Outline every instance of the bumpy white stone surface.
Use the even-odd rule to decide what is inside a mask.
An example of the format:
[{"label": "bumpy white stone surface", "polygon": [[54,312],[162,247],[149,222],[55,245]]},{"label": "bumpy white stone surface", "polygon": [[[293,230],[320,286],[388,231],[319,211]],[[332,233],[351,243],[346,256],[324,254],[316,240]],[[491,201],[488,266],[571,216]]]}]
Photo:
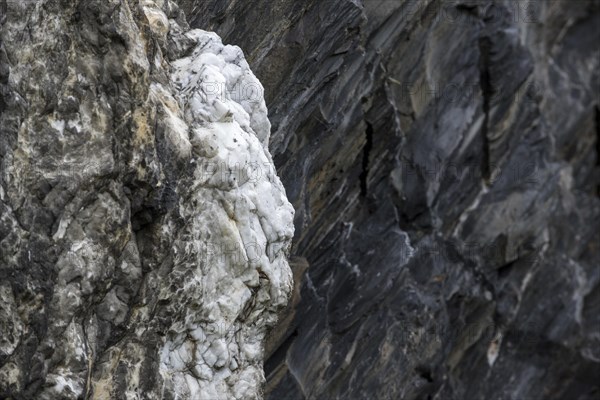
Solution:
[{"label": "bumpy white stone surface", "polygon": [[175,244],[175,270],[182,274],[192,271],[189,279],[176,295],[189,302],[186,307],[196,310],[174,326],[171,340],[165,343],[161,356],[160,371],[166,382],[172,382],[171,391],[192,398],[222,398],[248,399],[258,397],[264,378],[261,366],[265,328],[273,324],[276,316],[269,311],[286,304],[291,288],[291,272],[286,260],[286,252],[293,234],[293,209],[276,174],[267,148],[270,126],[260,84],[252,73],[239,48],[223,45],[216,34],[195,29],[186,35],[197,44],[191,55],[173,63],[172,85],[182,119],[170,111],[173,144],[187,156],[189,146],[186,140],[189,133],[192,150],[191,164],[195,165],[193,186],[177,188],[184,194],[179,204],[181,216],[187,221],[186,230],[178,235]]}]

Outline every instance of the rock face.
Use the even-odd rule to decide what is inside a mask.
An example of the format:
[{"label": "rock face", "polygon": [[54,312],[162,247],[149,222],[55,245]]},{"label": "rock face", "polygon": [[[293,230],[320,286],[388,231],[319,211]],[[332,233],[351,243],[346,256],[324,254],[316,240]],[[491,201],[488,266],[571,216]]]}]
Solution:
[{"label": "rock face", "polygon": [[253,399],[261,396],[263,383],[264,337],[287,302],[292,286],[292,275],[286,259],[293,234],[294,211],[277,176],[267,147],[270,131],[261,83],[254,77],[239,47],[224,46],[216,34],[200,30],[190,30],[177,5],[170,1],[93,0],[82,2],[51,0],[20,2],[2,0],[0,4],[0,130],[0,399]]},{"label": "rock face", "polygon": [[305,1],[180,0],[191,26],[217,32],[226,41],[242,47],[252,68],[263,83],[273,129],[270,148],[291,202],[296,210],[292,268],[299,279],[294,299],[268,344],[267,399],[285,399],[591,399],[599,396],[600,340],[600,309],[599,90],[600,5],[598,1],[568,1],[313,0]]},{"label": "rock face", "polygon": [[[266,373],[264,397],[275,400],[314,399],[457,399],[593,399],[599,397],[600,341],[600,140],[599,81],[600,3],[596,0],[307,0],[246,1],[242,0],[0,0],[0,399],[259,399]],[[285,261],[293,235],[291,271]]]}]

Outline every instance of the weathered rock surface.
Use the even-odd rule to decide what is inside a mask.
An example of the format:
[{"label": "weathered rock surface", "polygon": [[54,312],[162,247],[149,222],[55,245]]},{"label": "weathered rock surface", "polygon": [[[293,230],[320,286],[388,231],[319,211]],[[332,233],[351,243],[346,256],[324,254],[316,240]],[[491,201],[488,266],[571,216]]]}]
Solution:
[{"label": "weathered rock surface", "polygon": [[543,0],[451,1],[312,0],[306,1],[180,0],[191,26],[217,32],[226,42],[239,44],[263,84],[273,129],[270,148],[288,194],[296,210],[293,270],[301,279],[291,306],[268,344],[270,356],[266,363],[268,399],[457,399],[590,399],[599,397],[600,321],[599,78],[600,6],[598,1]]},{"label": "weathered rock surface", "polygon": [[264,337],[292,291],[292,275],[286,259],[293,234],[293,209],[275,172],[267,147],[270,131],[261,85],[253,75],[239,48],[223,45],[218,35],[200,30],[190,30],[177,5],[171,1],[93,0],[80,2],[52,0],[17,2],[0,0],[0,184],[0,399],[252,399],[261,397],[263,382]]},{"label": "weathered rock surface", "polygon": [[[599,83],[600,3],[596,0],[311,0],[305,1],[183,0],[0,1],[0,399],[130,398],[251,399],[261,396],[263,339],[291,292],[291,300],[266,344],[267,399],[457,399],[593,399],[599,397],[600,339],[600,138]],[[296,283],[293,289],[285,256],[292,234],[292,214],[265,146],[269,147],[295,210],[292,269]],[[262,90],[238,49],[224,45],[209,31],[214,31],[227,43],[239,45],[262,84],[273,130],[271,137]]]}]

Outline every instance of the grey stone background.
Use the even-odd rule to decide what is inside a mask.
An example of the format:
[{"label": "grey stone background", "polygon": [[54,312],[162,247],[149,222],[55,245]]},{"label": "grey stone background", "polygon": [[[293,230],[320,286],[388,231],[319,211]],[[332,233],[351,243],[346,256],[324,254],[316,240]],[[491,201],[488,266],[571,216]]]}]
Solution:
[{"label": "grey stone background", "polygon": [[[191,26],[218,32],[226,42],[240,45],[265,89],[273,130],[270,150],[296,212],[295,267],[298,294],[268,345],[271,354],[266,363],[267,399],[318,399],[507,399],[522,400],[599,398],[600,318],[599,83],[600,10],[598,1],[541,0],[537,1],[281,0],[263,1],[181,0]],[[493,365],[487,360],[498,350]]]}]

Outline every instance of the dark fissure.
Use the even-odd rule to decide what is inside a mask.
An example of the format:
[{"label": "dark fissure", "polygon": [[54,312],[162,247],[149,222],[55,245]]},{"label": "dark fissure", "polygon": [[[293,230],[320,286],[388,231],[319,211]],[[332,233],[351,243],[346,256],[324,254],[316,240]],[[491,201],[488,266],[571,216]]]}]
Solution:
[{"label": "dark fissure", "polygon": [[365,143],[363,148],[362,169],[360,176],[360,191],[361,197],[368,197],[368,178],[369,172],[370,154],[372,150],[373,144],[373,127],[370,122],[366,121],[365,138]]}]

